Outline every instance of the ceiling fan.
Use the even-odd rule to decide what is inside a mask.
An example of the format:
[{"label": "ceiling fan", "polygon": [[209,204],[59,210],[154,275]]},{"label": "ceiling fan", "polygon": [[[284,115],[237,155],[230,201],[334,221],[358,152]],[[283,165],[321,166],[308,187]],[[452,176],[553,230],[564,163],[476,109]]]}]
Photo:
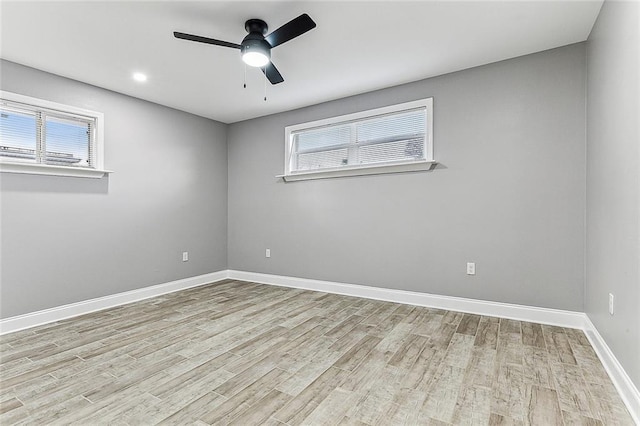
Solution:
[{"label": "ceiling fan", "polygon": [[249,66],[260,67],[267,78],[273,85],[284,81],[283,77],[271,61],[271,49],[303,34],[316,27],[316,23],[306,14],[303,14],[283,25],[268,35],[266,35],[268,28],[266,22],[260,19],[250,19],[245,22],[245,29],[249,34],[242,40],[241,44],[237,44],[205,37],[178,32],[173,33],[176,38],[238,49],[240,49],[243,61]]}]

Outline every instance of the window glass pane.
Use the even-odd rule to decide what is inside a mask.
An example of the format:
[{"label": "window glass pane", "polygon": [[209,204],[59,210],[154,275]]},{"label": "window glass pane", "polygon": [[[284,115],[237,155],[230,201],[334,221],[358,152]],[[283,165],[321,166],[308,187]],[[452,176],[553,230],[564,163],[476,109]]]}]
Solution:
[{"label": "window glass pane", "polygon": [[350,126],[348,125],[340,125],[310,130],[295,134],[294,139],[294,150],[297,152],[303,152],[309,150],[320,149],[337,145],[349,144],[350,140]]},{"label": "window glass pane", "polygon": [[400,161],[404,161],[419,160],[424,158],[424,139],[412,139],[410,140],[404,140],[385,143],[380,143],[365,145],[359,148],[358,155],[358,160],[359,164],[367,164]]},{"label": "window glass pane", "polygon": [[24,111],[20,111],[16,109],[0,108],[0,156],[11,159],[13,161],[32,162],[36,162],[36,145],[37,141],[36,130],[36,117],[34,112]]},{"label": "window glass pane", "polygon": [[297,155],[297,166],[294,170],[311,170],[328,168],[339,167],[347,164],[348,156],[348,149],[344,148],[341,149],[329,150],[307,153]]},{"label": "window glass pane", "polygon": [[324,169],[355,169],[380,166],[407,165],[414,163],[421,163],[432,159],[430,140],[431,124],[426,122],[431,115],[431,99],[397,105],[295,126],[296,130],[287,133],[291,138],[289,156],[285,173],[312,171],[320,171]]},{"label": "window glass pane", "polygon": [[412,139],[418,137],[424,138],[426,125],[426,119],[424,109],[423,109],[374,118],[357,123],[356,130],[358,142],[363,142],[390,139],[398,140],[399,139]]},{"label": "window glass pane", "polygon": [[90,154],[91,126],[90,122],[57,117],[47,116],[45,137],[46,151],[45,163],[50,164],[68,166],[86,167],[90,166]]}]

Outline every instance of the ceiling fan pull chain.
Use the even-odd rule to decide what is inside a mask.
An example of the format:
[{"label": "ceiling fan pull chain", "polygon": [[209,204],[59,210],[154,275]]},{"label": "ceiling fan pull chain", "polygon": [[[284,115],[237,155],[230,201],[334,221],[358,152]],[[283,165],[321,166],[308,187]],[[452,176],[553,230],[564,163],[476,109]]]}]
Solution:
[{"label": "ceiling fan pull chain", "polygon": [[266,72],[266,68],[265,66],[264,81],[264,100],[266,103],[267,99],[267,79]]},{"label": "ceiling fan pull chain", "polygon": [[244,77],[243,86],[246,90],[247,85],[246,84],[246,64],[244,64]]}]

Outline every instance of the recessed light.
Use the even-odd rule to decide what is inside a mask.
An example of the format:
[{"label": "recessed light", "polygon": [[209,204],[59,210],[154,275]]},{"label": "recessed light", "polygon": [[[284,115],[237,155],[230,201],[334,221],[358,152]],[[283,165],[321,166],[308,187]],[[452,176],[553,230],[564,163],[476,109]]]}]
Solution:
[{"label": "recessed light", "polygon": [[144,82],[147,80],[147,76],[145,74],[138,72],[137,72],[133,74],[133,79],[139,82]]}]

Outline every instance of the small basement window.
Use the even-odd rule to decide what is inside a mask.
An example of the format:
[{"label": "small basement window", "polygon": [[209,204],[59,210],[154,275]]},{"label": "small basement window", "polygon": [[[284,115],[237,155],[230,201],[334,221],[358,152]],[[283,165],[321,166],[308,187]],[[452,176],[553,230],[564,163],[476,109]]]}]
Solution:
[{"label": "small basement window", "polygon": [[286,127],[286,150],[285,173],[282,177],[287,181],[308,179],[427,170],[434,164],[432,135],[433,97],[422,100]]},{"label": "small basement window", "polygon": [[0,92],[0,172],[38,174],[101,178],[107,171],[103,170],[103,114],[74,107],[7,92]]}]

